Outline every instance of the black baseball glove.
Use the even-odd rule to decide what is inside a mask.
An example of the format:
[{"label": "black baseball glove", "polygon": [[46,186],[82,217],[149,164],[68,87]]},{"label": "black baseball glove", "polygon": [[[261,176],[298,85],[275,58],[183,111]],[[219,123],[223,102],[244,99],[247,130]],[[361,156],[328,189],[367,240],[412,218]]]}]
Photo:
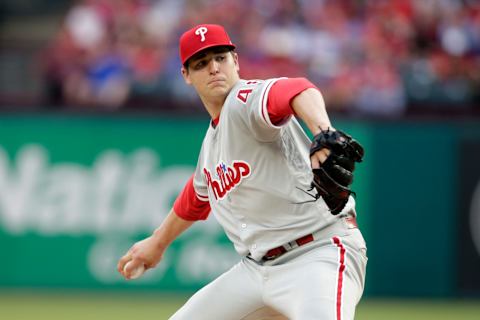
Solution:
[{"label": "black baseball glove", "polygon": [[330,153],[326,160],[320,164],[320,168],[313,170],[313,177],[312,188],[316,188],[317,194],[316,198],[322,197],[333,215],[337,215],[345,206],[351,193],[355,193],[349,188],[353,181],[353,172],[355,168],[355,162],[361,162],[364,155],[364,149],[359,143],[346,133],[339,131],[323,130],[313,138],[310,151],[310,157],[316,152],[324,148],[329,149]]}]

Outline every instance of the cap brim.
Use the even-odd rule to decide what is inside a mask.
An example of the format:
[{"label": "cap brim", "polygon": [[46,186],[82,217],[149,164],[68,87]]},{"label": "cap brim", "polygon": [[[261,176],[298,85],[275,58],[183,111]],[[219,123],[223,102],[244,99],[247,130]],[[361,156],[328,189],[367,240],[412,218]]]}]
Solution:
[{"label": "cap brim", "polygon": [[186,64],[185,63],[194,56],[203,51],[209,49],[216,47],[229,47],[233,49],[237,48],[236,47],[234,44],[230,43],[221,44],[215,43],[217,44],[213,44],[205,46],[199,49],[192,53],[187,57],[186,57],[182,63],[182,64]]}]

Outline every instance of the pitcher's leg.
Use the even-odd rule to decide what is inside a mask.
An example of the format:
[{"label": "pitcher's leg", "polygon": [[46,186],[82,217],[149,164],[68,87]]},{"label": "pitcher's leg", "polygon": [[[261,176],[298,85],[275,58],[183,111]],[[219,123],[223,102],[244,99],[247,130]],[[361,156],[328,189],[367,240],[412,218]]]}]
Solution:
[{"label": "pitcher's leg", "polygon": [[261,292],[261,281],[257,277],[255,270],[244,261],[241,261],[231,269],[197,292],[187,301],[185,305],[174,314],[170,319],[173,320],[210,320],[214,319],[231,320],[239,320],[258,309],[263,307]]},{"label": "pitcher's leg", "polygon": [[354,319],[355,308],[363,292],[363,286],[365,275],[366,258],[362,256],[359,250],[348,245],[340,237],[334,237],[330,244],[313,249],[309,252],[289,262],[272,267],[271,279],[267,283],[264,291],[268,293],[268,298],[265,302],[276,308],[292,320],[312,320],[316,319],[329,320],[350,320]]}]

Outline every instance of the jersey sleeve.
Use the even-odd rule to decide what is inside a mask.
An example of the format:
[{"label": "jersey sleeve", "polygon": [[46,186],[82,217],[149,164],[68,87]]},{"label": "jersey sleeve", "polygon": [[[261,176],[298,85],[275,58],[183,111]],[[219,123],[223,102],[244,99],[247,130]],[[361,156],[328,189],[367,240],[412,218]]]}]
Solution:
[{"label": "jersey sleeve", "polygon": [[195,189],[195,174],[190,177],[184,188],[177,198],[174,204],[174,212],[181,218],[185,220],[191,221],[202,220],[206,220],[211,210],[207,194],[202,194],[202,192],[197,192]]},{"label": "jersey sleeve", "polygon": [[238,99],[243,100],[247,110],[246,115],[247,119],[246,121],[247,125],[257,139],[266,142],[275,140],[281,131],[282,125],[286,124],[294,113],[291,107],[291,101],[301,92],[309,88],[317,88],[305,78],[276,78],[263,81],[247,81],[244,86],[238,89],[236,96]]},{"label": "jersey sleeve", "polygon": [[305,78],[284,78],[276,81],[271,88],[268,95],[266,114],[273,125],[278,126],[286,122],[294,113],[291,104],[292,100],[300,93],[307,89],[312,88],[318,89],[315,85]]}]

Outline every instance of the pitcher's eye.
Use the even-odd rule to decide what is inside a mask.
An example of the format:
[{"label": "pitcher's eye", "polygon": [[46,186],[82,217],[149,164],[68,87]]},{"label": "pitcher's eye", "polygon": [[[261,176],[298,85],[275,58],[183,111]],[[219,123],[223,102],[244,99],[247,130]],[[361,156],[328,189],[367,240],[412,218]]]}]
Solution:
[{"label": "pitcher's eye", "polygon": [[202,69],[204,66],[205,68],[206,62],[203,60],[200,61],[194,64],[194,69],[197,70]]},{"label": "pitcher's eye", "polygon": [[226,59],[226,55],[222,54],[223,55],[219,55],[215,57],[215,59],[217,62],[221,62],[225,60]]}]

